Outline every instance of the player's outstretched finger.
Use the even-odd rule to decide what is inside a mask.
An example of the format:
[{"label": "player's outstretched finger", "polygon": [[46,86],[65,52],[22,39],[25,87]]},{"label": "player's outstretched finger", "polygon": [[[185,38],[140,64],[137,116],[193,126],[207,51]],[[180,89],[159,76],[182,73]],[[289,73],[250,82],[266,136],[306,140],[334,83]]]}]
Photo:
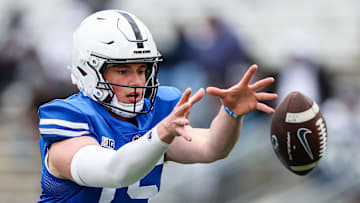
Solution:
[{"label": "player's outstretched finger", "polygon": [[268,78],[263,79],[251,85],[250,86],[251,89],[255,91],[259,90],[273,83],[276,80],[272,77],[268,77]]},{"label": "player's outstretched finger", "polygon": [[177,105],[178,106],[183,104],[188,101],[191,94],[192,90],[191,88],[187,88],[184,92]]},{"label": "player's outstretched finger", "polygon": [[273,114],[275,111],[274,109],[270,107],[265,104],[261,103],[257,103],[256,109],[260,111],[262,111],[269,114]]},{"label": "player's outstretched finger", "polygon": [[240,83],[242,83],[246,85],[247,85],[251,82],[250,81],[252,78],[258,67],[255,63],[254,65],[251,66],[247,71],[243,77]]},{"label": "player's outstretched finger", "polygon": [[191,105],[188,101],[187,103],[180,105],[181,106],[177,109],[175,114],[178,116],[185,116],[185,115],[189,110],[190,112]]},{"label": "player's outstretched finger", "polygon": [[278,98],[278,95],[276,93],[272,93],[260,92],[261,93],[256,93],[256,96],[257,100],[274,100]]},{"label": "player's outstretched finger", "polygon": [[190,104],[192,105],[197,102],[203,97],[205,93],[203,88],[200,88],[190,99]]}]

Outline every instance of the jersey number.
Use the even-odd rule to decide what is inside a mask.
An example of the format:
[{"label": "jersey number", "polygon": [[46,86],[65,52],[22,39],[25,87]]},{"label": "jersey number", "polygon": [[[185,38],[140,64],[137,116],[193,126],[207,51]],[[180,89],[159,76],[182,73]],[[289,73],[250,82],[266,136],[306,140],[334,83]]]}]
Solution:
[{"label": "jersey number", "polygon": [[[140,179],[139,181],[129,186],[128,187],[127,193],[131,199],[148,199],[152,197],[157,193],[158,193],[158,189],[157,185],[141,186],[140,185]],[[111,202],[115,197],[116,192],[116,188],[103,188],[102,191],[100,198],[99,203],[111,203]]]}]

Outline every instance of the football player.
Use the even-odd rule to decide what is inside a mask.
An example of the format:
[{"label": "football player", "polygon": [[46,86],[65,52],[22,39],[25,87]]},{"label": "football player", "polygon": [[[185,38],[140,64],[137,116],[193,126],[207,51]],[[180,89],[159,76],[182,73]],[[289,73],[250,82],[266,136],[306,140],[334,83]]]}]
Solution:
[{"label": "football player", "polygon": [[204,96],[205,90],[200,88],[192,97],[190,88],[183,93],[173,87],[160,87],[157,76],[159,63],[162,59],[149,30],[138,18],[127,12],[119,10],[105,10],[91,15],[82,22],[74,33],[73,38],[72,63],[70,67],[72,80],[78,87],[81,92],[63,100],[55,100],[40,107],[39,112],[40,148],[42,160],[42,192],[39,202],[84,202],[89,203],[102,202],[146,202],[159,192],[163,165],[164,161],[173,161],[181,163],[209,163],[226,157],[235,145],[240,134],[242,116],[256,109],[268,113],[273,113],[274,109],[258,101],[276,99],[276,93],[256,92],[274,82],[274,78],[266,78],[249,85],[253,75],[257,69],[256,65],[251,66],[239,83],[228,89],[209,87],[206,90],[208,94],[219,97],[223,105],[208,129],[193,128],[188,119],[191,107]]}]

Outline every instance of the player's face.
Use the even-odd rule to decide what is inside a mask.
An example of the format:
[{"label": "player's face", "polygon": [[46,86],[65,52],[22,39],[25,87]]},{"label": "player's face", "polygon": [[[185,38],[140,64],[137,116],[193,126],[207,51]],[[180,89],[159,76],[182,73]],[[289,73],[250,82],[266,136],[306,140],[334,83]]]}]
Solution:
[{"label": "player's face", "polygon": [[[107,81],[111,83],[114,83],[122,85],[137,86],[145,86],[146,80],[145,72],[146,70],[146,65],[143,63],[134,63],[132,64],[119,64],[113,65],[109,67],[105,70],[104,76]],[[114,92],[117,97],[118,101],[122,103],[132,103],[140,101],[144,92],[144,88],[136,88],[136,93],[134,88],[124,87],[112,85]]]}]

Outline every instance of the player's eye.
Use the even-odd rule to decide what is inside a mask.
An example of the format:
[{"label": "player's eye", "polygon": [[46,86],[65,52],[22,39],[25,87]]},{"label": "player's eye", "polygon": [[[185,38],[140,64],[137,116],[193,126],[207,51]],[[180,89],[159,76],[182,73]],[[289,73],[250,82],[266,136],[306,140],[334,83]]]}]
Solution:
[{"label": "player's eye", "polygon": [[116,70],[117,73],[121,74],[125,74],[126,72],[126,70]]},{"label": "player's eye", "polygon": [[128,68],[114,68],[114,72],[118,74],[126,74],[128,70],[126,69]]},{"label": "player's eye", "polygon": [[146,70],[146,68],[141,68],[139,69],[138,70],[139,75],[140,74],[144,74]]}]

